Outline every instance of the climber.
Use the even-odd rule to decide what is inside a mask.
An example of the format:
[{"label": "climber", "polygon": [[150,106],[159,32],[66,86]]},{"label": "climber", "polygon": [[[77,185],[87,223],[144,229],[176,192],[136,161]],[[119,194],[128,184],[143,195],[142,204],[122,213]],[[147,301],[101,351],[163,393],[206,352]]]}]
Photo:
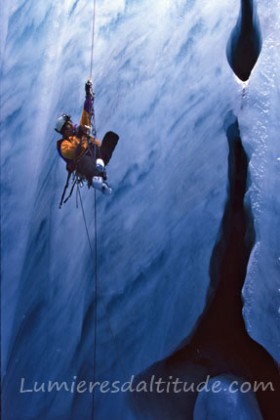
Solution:
[{"label": "climber", "polygon": [[107,165],[118,142],[119,136],[113,132],[107,132],[104,137],[102,142],[90,134],[91,125],[91,121],[94,114],[93,104],[94,100],[94,94],[92,90],[92,84],[90,80],[85,85],[86,96],[83,108],[79,126],[73,124],[70,116],[66,114],[62,114],[57,118],[55,130],[62,135],[62,139],[57,141],[57,148],[60,155],[67,163],[67,170],[70,172],[76,171],[76,174],[82,179],[86,179],[88,183],[88,187],[92,186],[106,194],[111,194],[112,190],[106,181],[107,179],[105,166]]}]

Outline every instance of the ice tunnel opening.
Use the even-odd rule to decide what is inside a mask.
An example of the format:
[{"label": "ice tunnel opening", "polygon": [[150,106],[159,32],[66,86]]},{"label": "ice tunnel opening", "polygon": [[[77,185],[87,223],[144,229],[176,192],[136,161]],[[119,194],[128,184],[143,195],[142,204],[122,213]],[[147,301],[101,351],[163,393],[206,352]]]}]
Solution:
[{"label": "ice tunnel opening", "polygon": [[254,0],[241,0],[241,4],[239,16],[236,24],[231,33],[227,46],[226,52],[228,63],[237,77],[244,82],[248,80],[261,52],[262,42],[261,30],[256,9],[254,6]]},{"label": "ice tunnel opening", "polygon": [[[275,362],[265,349],[249,337],[247,332],[242,314],[243,303],[242,298],[242,288],[246,277],[248,263],[251,251],[255,241],[255,234],[252,214],[244,201],[248,186],[248,158],[242,143],[238,120],[233,114],[229,114],[225,121],[224,128],[229,146],[228,163],[228,195],[218,237],[213,250],[209,268],[210,280],[206,307],[192,334],[181,347],[169,357],[154,365],[143,374],[140,379],[154,376],[158,378],[179,377],[182,382],[189,381],[197,383],[219,375],[232,375],[239,378],[240,383],[249,382],[253,387],[255,383],[272,384],[272,388],[268,386],[265,391],[260,387],[255,393],[261,411],[264,418],[277,419],[280,408],[280,382],[279,373]],[[171,414],[183,419],[192,416],[195,403],[194,393],[181,397],[170,392],[168,404],[159,397],[148,397],[153,410],[169,410]],[[147,395],[142,398],[147,399]]]}]

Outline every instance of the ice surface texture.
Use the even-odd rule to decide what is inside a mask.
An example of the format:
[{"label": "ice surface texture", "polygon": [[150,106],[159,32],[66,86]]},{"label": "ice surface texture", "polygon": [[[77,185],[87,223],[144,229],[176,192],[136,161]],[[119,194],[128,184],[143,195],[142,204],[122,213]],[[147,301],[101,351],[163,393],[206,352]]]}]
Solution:
[{"label": "ice surface texture", "polygon": [[[109,178],[116,192],[111,198],[98,197],[98,261],[99,271],[97,358],[97,380],[124,380],[143,371],[174,352],[191,334],[205,308],[210,277],[209,264],[218,236],[227,196],[228,168],[228,146],[224,123],[229,111],[238,118],[241,139],[249,160],[249,182],[245,200],[254,220],[255,240],[243,289],[244,306],[243,310],[247,331],[275,360],[280,361],[279,298],[279,140],[279,0],[255,2],[262,42],[261,52],[250,74],[249,84],[243,89],[227,61],[227,46],[240,15],[240,3],[230,1],[123,1],[97,0],[94,60],[94,86],[96,94],[96,118],[99,138],[110,129],[120,134],[120,142],[108,169]],[[52,3],[32,0],[1,4],[1,135],[2,203],[1,207],[2,313],[2,409],[7,419],[90,419],[92,415],[92,395],[63,392],[20,394],[20,379],[26,377],[26,387],[49,380],[72,381],[74,376],[87,381],[93,379],[94,311],[93,262],[83,224],[81,209],[76,210],[74,199],[59,212],[58,205],[65,177],[64,163],[56,155],[53,122],[60,112],[68,112],[78,122],[84,94],[83,87],[89,71],[92,4],[84,0]],[[104,394],[98,392],[95,399],[99,419],[107,419],[113,411],[116,419],[134,419],[140,416],[126,393]],[[93,195],[85,189],[82,193],[90,231],[94,240]]]}]

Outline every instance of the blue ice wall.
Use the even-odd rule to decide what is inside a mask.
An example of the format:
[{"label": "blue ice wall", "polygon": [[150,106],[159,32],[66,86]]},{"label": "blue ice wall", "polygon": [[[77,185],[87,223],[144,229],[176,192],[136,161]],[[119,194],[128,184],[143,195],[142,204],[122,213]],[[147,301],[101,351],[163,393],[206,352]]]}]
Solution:
[{"label": "blue ice wall", "polygon": [[[243,290],[244,316],[249,334],[279,362],[279,241],[277,215],[279,211],[279,173],[278,62],[279,22],[276,0],[257,4],[263,39],[262,52],[246,87],[236,79],[226,60],[226,45],[239,14],[239,4],[213,2],[183,1],[97,1],[93,78],[96,97],[96,119],[99,138],[108,130],[119,132],[120,142],[107,171],[115,193],[109,197],[97,196],[97,232],[94,225],[94,192],[84,187],[81,192],[92,243],[98,237],[98,278],[97,337],[94,333],[94,263],[87,239],[81,207],[76,208],[75,197],[60,211],[58,206],[66,175],[63,163],[56,154],[54,120],[60,112],[70,113],[75,121],[79,120],[90,63],[92,4],[84,0],[48,3],[33,0],[1,4],[1,254],[2,276],[1,291],[2,323],[1,328],[2,414],[4,419],[92,419],[93,397],[92,393],[50,392],[34,391],[33,385],[55,381],[71,383],[75,380],[125,381],[171,353],[189,336],[204,309],[209,281],[209,262],[217,237],[227,195],[227,144],[224,122],[229,110],[238,115],[241,133],[250,161],[250,187],[246,198],[253,211],[257,237]],[[129,401],[127,393],[99,393],[95,394],[94,409],[100,419],[105,419],[114,411],[116,419],[134,419],[142,416]],[[30,392],[21,393],[22,378]],[[94,361],[95,337],[97,341],[96,365]]]}]

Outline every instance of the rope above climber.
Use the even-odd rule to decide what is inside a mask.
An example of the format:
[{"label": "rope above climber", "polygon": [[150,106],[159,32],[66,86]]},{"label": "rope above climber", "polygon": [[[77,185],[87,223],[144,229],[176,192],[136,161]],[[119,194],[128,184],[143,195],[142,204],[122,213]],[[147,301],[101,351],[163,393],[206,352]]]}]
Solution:
[{"label": "rope above climber", "polygon": [[73,172],[74,178],[78,182],[86,180],[89,188],[92,187],[103,192],[105,194],[111,194],[112,190],[107,181],[106,167],[110,160],[120,137],[115,133],[111,131],[106,133],[101,143],[96,137],[96,132],[94,118],[94,95],[91,81],[87,81],[85,85],[85,90],[86,94],[79,126],[72,122],[70,115],[66,114],[62,114],[57,118],[55,130],[62,135],[61,139],[57,141],[57,148],[60,155],[66,162],[69,175],[67,182]]}]

